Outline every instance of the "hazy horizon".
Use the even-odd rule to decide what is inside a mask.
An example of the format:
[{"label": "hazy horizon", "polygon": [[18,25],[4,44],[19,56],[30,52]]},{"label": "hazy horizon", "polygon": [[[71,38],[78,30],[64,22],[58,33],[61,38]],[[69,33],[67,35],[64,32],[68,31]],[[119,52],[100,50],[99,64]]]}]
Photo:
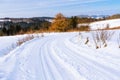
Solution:
[{"label": "hazy horizon", "polygon": [[42,17],[44,16],[53,17],[58,13],[60,12],[64,14],[64,15],[70,17],[68,16],[81,15],[109,15],[116,14],[120,13],[120,0],[113,0],[115,1],[111,0],[68,0],[64,1],[64,0],[59,1],[43,0],[0,0],[0,18],[9,17],[14,17],[12,18],[17,17],[17,18],[19,17],[23,17],[27,18],[32,17]]}]

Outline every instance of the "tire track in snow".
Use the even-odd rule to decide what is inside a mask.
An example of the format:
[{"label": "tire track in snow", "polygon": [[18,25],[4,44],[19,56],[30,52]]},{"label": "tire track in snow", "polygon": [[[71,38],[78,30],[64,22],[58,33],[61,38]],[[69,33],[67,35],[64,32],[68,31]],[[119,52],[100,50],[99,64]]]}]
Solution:
[{"label": "tire track in snow", "polygon": [[[52,49],[54,48],[50,48],[52,44],[50,43],[55,40],[54,38],[58,37],[56,36],[52,36],[50,37],[46,37],[40,40],[39,39],[31,41],[29,44],[24,44],[22,47],[21,45],[22,49],[18,50],[16,57],[17,58],[16,60],[15,69],[13,71],[14,74],[11,74],[8,78],[8,80],[22,80],[20,79],[25,80],[85,80],[84,78],[80,77],[81,76],[77,73],[76,75],[76,72],[72,69],[71,68],[71,65],[69,68],[65,62],[63,66],[62,63],[63,65],[63,60],[58,60],[51,50]],[[70,72],[70,68],[72,70]],[[20,50],[20,54],[19,52]],[[14,52],[13,54],[15,54]]]},{"label": "tire track in snow", "polygon": [[[46,42],[45,46],[44,44],[42,48],[44,48],[40,50],[44,51],[40,54],[43,54],[44,58],[44,62],[45,60],[44,65],[45,65],[44,68],[45,66],[48,71],[48,72],[45,73],[47,73],[46,76],[47,79],[45,80],[86,80],[81,77],[80,78],[80,74],[78,79],[78,74],[76,77],[75,74],[77,74],[69,71],[68,70],[67,68],[69,67],[66,68],[66,66],[65,68],[63,64],[62,66],[60,61],[59,63],[58,61],[55,56],[54,57],[52,50],[51,52],[51,48],[55,48],[51,46],[53,44],[51,44],[53,40],[54,43],[54,41],[53,37],[51,41],[50,38],[48,42]],[[48,73],[49,72],[50,72],[50,74]]]},{"label": "tire track in snow", "polygon": [[[104,70],[102,71],[106,70],[105,71],[111,74],[112,74],[113,77],[113,75],[119,78],[118,79],[120,78],[119,75],[120,77],[120,72],[119,68],[115,69],[113,68],[115,67],[108,66],[99,62],[94,60],[95,59],[91,59],[93,58],[91,54],[90,56],[89,54],[91,53],[89,52],[96,54],[100,54],[100,52],[96,53],[95,52],[95,51],[88,49],[87,51],[85,47],[85,49],[80,47],[80,48],[76,46],[69,41],[68,40],[66,41],[69,42],[66,44],[65,42],[65,45],[68,49],[73,51],[74,52],[78,54],[76,55],[83,57],[83,59],[84,59],[93,63],[95,63],[92,65],[96,65],[100,68]],[[85,53],[86,54],[79,54],[79,51],[81,51]],[[69,46],[70,45],[75,46],[74,47],[74,49],[69,47]],[[105,55],[104,58],[106,58]],[[109,62],[108,59],[107,62]],[[103,54],[99,55],[100,56]],[[91,56],[92,58],[90,58]],[[109,64],[111,64],[110,62]],[[70,44],[68,45],[67,44]]]},{"label": "tire track in snow", "polygon": [[[68,45],[66,48],[65,43],[66,43],[64,39],[65,38],[59,40],[63,40],[62,41],[58,43],[56,39],[56,43],[54,44],[57,44],[56,47],[59,46],[58,50],[60,50],[55,52],[58,52],[63,51],[59,54],[63,54],[66,55],[69,59],[69,56],[71,60],[72,58],[72,62],[77,62],[82,66],[85,68],[87,68],[87,72],[88,70],[87,74],[88,73],[93,72],[88,76],[85,77],[89,77],[89,80],[97,80],[95,79],[100,80],[104,80],[102,79],[109,80],[118,80],[120,78],[119,75],[120,74],[116,74],[114,75],[111,71],[109,74],[109,71],[105,70],[104,67],[101,66],[94,62],[89,59],[86,59],[88,58],[81,55],[78,55],[78,51],[76,54],[76,50],[75,52],[73,47],[70,48]],[[99,77],[101,79],[96,79]],[[93,77],[91,75],[92,73]],[[94,70],[89,70],[92,69]],[[71,65],[73,65],[72,63]],[[81,73],[83,73],[82,71]],[[101,78],[100,76],[101,74]]]},{"label": "tire track in snow", "polygon": [[[85,55],[81,54],[81,52],[84,53],[89,52],[84,49],[74,49],[74,45],[69,41],[70,38],[74,36],[73,34],[72,36],[69,34],[62,34],[58,35],[53,35],[45,37],[44,37],[41,39],[32,40],[29,44],[25,44],[22,46],[21,47],[25,49],[19,49],[17,53],[20,55],[16,55],[16,57],[15,59],[17,64],[14,64],[15,69],[13,69],[13,73],[15,74],[10,74],[13,76],[9,76],[7,80],[119,80],[119,74],[113,74],[116,72],[110,73],[112,72],[108,70],[110,69],[107,69],[99,63],[98,63]],[[17,52],[13,53],[14,54]],[[21,64],[18,64],[19,63]],[[23,64],[25,65],[22,65]]]}]

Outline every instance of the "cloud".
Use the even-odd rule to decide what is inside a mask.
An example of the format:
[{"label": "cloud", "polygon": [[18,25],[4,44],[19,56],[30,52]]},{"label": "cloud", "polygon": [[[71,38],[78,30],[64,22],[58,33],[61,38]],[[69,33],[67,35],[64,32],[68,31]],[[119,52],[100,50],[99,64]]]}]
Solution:
[{"label": "cloud", "polygon": [[[110,7],[110,3],[108,6],[102,4],[105,3],[106,3],[110,1],[111,0],[0,0],[0,16],[5,15],[20,16],[24,15],[25,16],[30,15],[28,16],[32,15],[30,16],[34,15],[32,16],[47,15],[54,16],[56,13],[61,12],[66,15],[72,15],[74,14],[77,15],[75,14],[88,13],[86,14],[91,13],[97,13],[101,12],[96,10],[103,10],[103,11],[109,7]],[[116,7],[115,5],[114,9]],[[98,4],[100,5],[95,5]]]},{"label": "cloud", "polygon": [[54,1],[48,0],[0,0],[1,4],[0,2],[0,9],[3,10],[2,8],[6,9],[4,11],[6,10],[11,11],[26,10],[29,9],[27,10],[33,9],[35,9],[40,8],[38,9],[54,8],[69,7],[78,5],[79,6],[92,3],[97,2],[106,1],[104,0],[61,0],[57,1],[59,0]]},{"label": "cloud", "polygon": [[47,0],[39,3],[38,4],[39,6],[44,8],[53,7],[61,7],[68,6],[77,5],[75,4],[79,5],[83,5],[97,2],[102,2],[107,0],[67,0],[55,1],[51,1]]}]

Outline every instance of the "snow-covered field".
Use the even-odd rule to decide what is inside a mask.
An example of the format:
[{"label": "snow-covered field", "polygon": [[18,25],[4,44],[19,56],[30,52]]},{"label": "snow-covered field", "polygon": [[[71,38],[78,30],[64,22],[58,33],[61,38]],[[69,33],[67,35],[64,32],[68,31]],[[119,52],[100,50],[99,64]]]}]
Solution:
[{"label": "snow-covered field", "polygon": [[[21,39],[27,36],[27,34],[23,35],[9,36],[0,37],[0,80],[120,80],[120,47],[119,49],[120,43],[120,38],[118,39],[120,32],[120,30],[116,30],[112,31],[108,31],[110,32],[114,32],[114,34],[111,39],[107,41],[107,47],[100,46],[102,47],[98,49],[96,49],[95,43],[93,39],[93,34],[96,34],[95,31],[89,32],[81,32],[81,36],[79,32],[58,33],[46,33],[45,32],[44,37],[37,37],[31,40],[26,42],[19,46],[18,47],[16,43]],[[106,28],[107,24],[111,28],[120,26],[120,19],[116,19],[112,20],[109,20],[91,23],[90,25],[91,29]],[[35,36],[41,36],[41,34],[32,34]],[[88,37],[89,41],[86,45],[85,43]]]},{"label": "snow-covered field", "polygon": [[[95,48],[91,35],[91,32],[82,32],[80,37],[79,32],[59,33],[51,33],[43,34],[46,36],[37,38],[31,40],[24,43],[20,46],[13,48],[15,49],[9,50],[7,52],[7,47],[8,47],[14,43],[17,42],[18,38],[21,38],[25,35],[18,36],[4,37],[0,37],[0,64],[0,80],[120,80],[120,48],[118,48],[117,38],[119,32],[120,34],[120,30],[116,30],[111,40],[109,41],[108,42],[108,46],[104,48],[103,47],[98,49]],[[87,37],[89,37],[89,42],[86,46],[85,43]],[[9,53],[4,54],[4,51]]]},{"label": "snow-covered field", "polygon": [[101,21],[90,23],[90,25],[89,25],[92,30],[99,29],[103,29],[108,27],[111,28],[120,27],[120,19],[110,19],[112,20],[107,20]]}]

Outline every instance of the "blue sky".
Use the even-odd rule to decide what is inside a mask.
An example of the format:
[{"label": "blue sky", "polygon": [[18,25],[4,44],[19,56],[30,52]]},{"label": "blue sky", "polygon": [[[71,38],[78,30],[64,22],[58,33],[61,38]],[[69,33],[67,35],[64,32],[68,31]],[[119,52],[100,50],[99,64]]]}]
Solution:
[{"label": "blue sky", "polygon": [[83,15],[104,15],[104,14],[106,15],[120,13],[120,0],[0,0],[0,17],[34,17],[49,16],[53,16],[60,12],[64,14],[66,16]]}]

